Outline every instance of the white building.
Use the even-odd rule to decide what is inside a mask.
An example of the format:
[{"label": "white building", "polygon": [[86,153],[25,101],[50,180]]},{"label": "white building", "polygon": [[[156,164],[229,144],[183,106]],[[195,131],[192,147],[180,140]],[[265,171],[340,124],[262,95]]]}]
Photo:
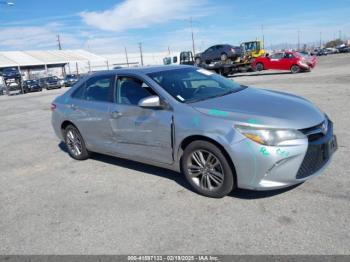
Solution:
[{"label": "white building", "polygon": [[61,77],[65,74],[74,73],[78,73],[78,74],[96,70],[102,70],[109,69],[108,61],[105,58],[83,50],[54,50],[52,51],[12,51],[0,52],[0,70],[3,68],[14,67],[18,68],[26,80],[27,79],[36,78],[49,75],[54,75]]},{"label": "white building", "polygon": [[141,62],[141,57],[140,53],[131,53],[126,56],[125,53],[98,55],[92,53],[84,50],[79,49],[77,50],[63,50],[41,51],[6,51],[0,52],[0,69],[11,67],[17,67],[25,79],[31,79],[54,75],[62,78],[66,74],[79,74],[93,71],[108,70],[120,66],[124,67],[141,66],[143,61],[143,66],[156,65],[162,65],[164,56],[169,56],[168,52],[156,53],[143,53]]}]

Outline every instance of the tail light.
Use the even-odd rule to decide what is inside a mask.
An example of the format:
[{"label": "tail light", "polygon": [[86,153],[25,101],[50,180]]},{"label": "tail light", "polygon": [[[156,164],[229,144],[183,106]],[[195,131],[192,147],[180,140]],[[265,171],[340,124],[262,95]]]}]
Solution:
[{"label": "tail light", "polygon": [[56,104],[52,103],[50,107],[51,111],[54,111],[56,108]]}]

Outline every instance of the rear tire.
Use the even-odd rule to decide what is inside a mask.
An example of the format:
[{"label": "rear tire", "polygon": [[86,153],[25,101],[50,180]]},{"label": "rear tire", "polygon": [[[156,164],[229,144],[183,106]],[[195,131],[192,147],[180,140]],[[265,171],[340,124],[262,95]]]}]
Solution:
[{"label": "rear tire", "polygon": [[291,67],[290,71],[291,69],[291,73],[295,74],[300,72],[301,70],[299,66],[298,65],[295,65],[291,66]]},{"label": "rear tire", "polygon": [[67,147],[69,155],[73,158],[77,160],[85,160],[89,158],[89,153],[85,145],[85,143],[79,131],[76,127],[72,125],[68,125],[65,129],[64,131],[64,135],[65,143]]},{"label": "rear tire", "polygon": [[205,196],[215,198],[221,198],[229,194],[235,187],[235,175],[228,161],[220,149],[213,144],[205,141],[194,141],[185,148],[181,161],[181,168],[187,180],[196,192]]},{"label": "rear tire", "polygon": [[222,53],[220,57],[221,61],[225,62],[226,60],[227,62],[228,57],[226,53]]},{"label": "rear tire", "polygon": [[264,65],[261,63],[257,63],[255,67],[256,67],[256,71],[263,71],[264,69]]},{"label": "rear tire", "polygon": [[198,65],[200,65],[202,61],[201,62],[201,58],[197,57],[195,60],[195,64]]}]

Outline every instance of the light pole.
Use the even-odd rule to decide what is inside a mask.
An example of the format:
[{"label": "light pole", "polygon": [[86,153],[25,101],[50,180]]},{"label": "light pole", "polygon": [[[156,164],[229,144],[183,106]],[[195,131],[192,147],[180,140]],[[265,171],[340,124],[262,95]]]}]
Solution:
[{"label": "light pole", "polygon": [[261,27],[262,39],[262,46],[263,44],[262,49],[266,48],[265,47],[265,41],[264,30],[264,26],[262,23]]},{"label": "light pole", "polygon": [[143,59],[142,44],[140,41],[139,46],[140,54],[141,64],[142,68],[144,66]]}]

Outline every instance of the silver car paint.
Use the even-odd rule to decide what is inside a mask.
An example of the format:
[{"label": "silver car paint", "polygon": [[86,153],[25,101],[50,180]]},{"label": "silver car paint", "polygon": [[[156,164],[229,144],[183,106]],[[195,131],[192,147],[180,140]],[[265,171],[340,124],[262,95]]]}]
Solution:
[{"label": "silver car paint", "polygon": [[168,105],[166,109],[156,110],[124,105],[84,101],[71,98],[71,94],[80,85],[76,85],[54,101],[57,107],[52,116],[52,125],[58,137],[63,140],[61,127],[63,122],[68,121],[74,123],[81,133],[89,150],[111,155],[130,159],[179,171],[182,152],[181,144],[185,139],[196,136],[212,140],[221,145],[230,157],[236,170],[238,187],[259,190],[281,188],[299,183],[321,173],[324,168],[313,175],[303,179],[295,179],[296,174],[305,155],[308,145],[308,139],[300,140],[298,144],[293,146],[273,147],[262,146],[246,138],[235,129],[233,125],[240,124],[263,127],[286,128],[300,129],[314,126],[324,121],[325,117],[321,111],[304,99],[296,96],[261,89],[247,88],[239,92],[221,97],[190,104],[181,103],[175,99],[147,75],[148,73],[186,67],[184,66],[168,66],[164,67],[151,67],[135,69],[121,69],[114,71],[103,72],[97,74],[112,74],[126,76],[135,76],[144,80]]}]

